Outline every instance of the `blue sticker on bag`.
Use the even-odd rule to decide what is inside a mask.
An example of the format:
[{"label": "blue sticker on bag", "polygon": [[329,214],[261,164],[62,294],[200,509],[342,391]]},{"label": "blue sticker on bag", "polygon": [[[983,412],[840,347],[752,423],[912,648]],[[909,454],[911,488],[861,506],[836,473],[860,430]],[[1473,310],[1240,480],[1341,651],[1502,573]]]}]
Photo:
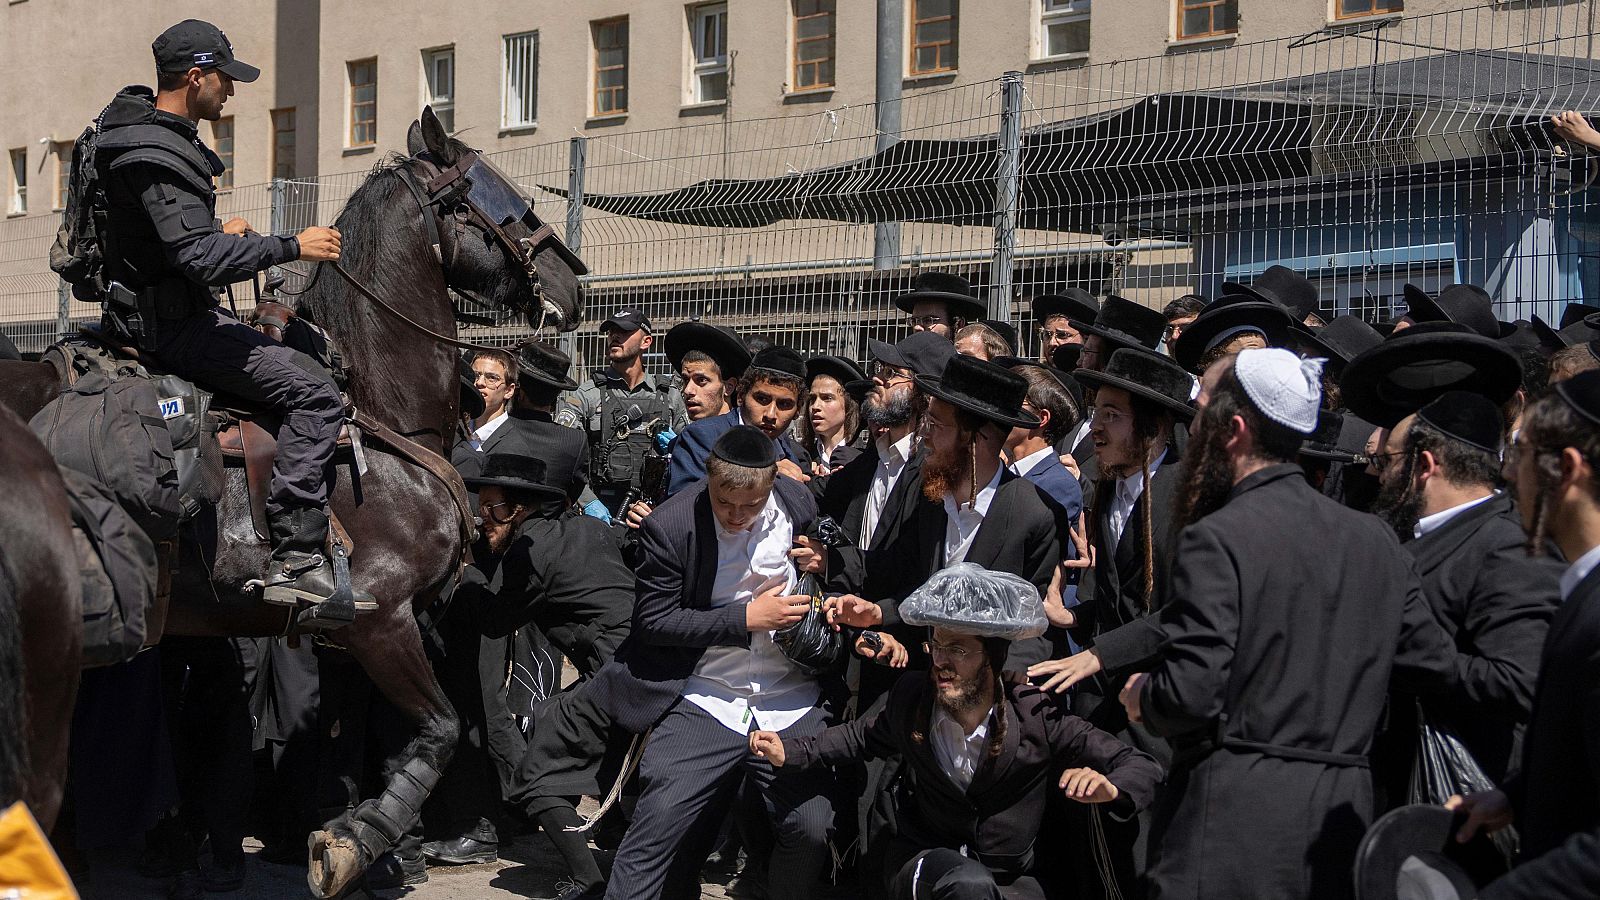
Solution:
[{"label": "blue sticker on bag", "polygon": [[161,399],[159,405],[160,416],[164,419],[170,419],[182,416],[185,412],[185,405],[182,397],[173,397]]}]

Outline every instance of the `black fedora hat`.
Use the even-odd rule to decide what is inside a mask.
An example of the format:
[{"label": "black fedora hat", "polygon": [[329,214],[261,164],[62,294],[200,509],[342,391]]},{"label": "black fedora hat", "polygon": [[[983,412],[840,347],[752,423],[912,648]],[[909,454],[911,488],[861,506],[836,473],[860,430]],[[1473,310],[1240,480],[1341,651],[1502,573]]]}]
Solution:
[{"label": "black fedora hat", "polygon": [[1567,346],[1561,336],[1538,316],[1534,315],[1531,320],[1521,320],[1511,323],[1511,330],[1500,339],[1513,349],[1524,352],[1531,351],[1547,358]]},{"label": "black fedora hat", "polygon": [[1594,340],[1600,339],[1600,311],[1596,311],[1564,326],[1558,331],[1558,335],[1567,346],[1574,346]]},{"label": "black fedora hat", "polygon": [[1115,347],[1123,347],[1155,353],[1164,336],[1167,325],[1165,316],[1159,311],[1115,295],[1108,295],[1100,305],[1099,312],[1092,322],[1068,318],[1072,325],[1080,331],[1098,336],[1111,342]]},{"label": "black fedora hat", "polygon": [[1026,397],[1027,383],[1021,376],[992,362],[957,354],[948,359],[941,374],[937,376],[916,375],[916,385],[927,394],[1000,424],[1032,428],[1039,424],[1039,418],[1021,408]]},{"label": "black fedora hat", "polygon": [[1070,321],[1093,322],[1099,313],[1101,304],[1087,291],[1074,287],[1068,287],[1056,294],[1045,294],[1034,297],[1031,302],[1032,314],[1035,321],[1041,328],[1051,317],[1064,316]]},{"label": "black fedora hat", "polygon": [[817,355],[805,360],[806,381],[808,385],[814,379],[822,375],[834,377],[843,388],[853,382],[867,380],[865,375],[855,363],[842,357],[831,355]]},{"label": "black fedora hat", "polygon": [[565,500],[567,496],[565,489],[549,483],[545,460],[520,454],[492,453],[485,458],[479,475],[463,479],[466,486],[474,491],[491,486],[531,493],[553,499]]},{"label": "black fedora hat", "polygon": [[950,304],[958,316],[972,323],[981,319],[987,314],[987,304],[978,297],[968,280],[953,273],[929,271],[920,273],[913,279],[910,291],[896,298],[894,302],[899,309],[909,314],[919,300],[933,300]]},{"label": "black fedora hat", "polygon": [[1470,900],[1478,895],[1478,888],[1456,857],[1461,852],[1455,836],[1466,816],[1433,804],[1415,804],[1394,809],[1380,817],[1369,827],[1358,848],[1355,872],[1356,900]]},{"label": "black fedora hat", "polygon": [[1058,346],[1051,351],[1049,365],[1061,371],[1070,373],[1078,370],[1083,344],[1064,344]]},{"label": "black fedora hat", "polygon": [[529,338],[519,342],[514,351],[520,368],[519,380],[562,390],[577,390],[578,384],[568,376],[571,365],[570,357],[553,344],[537,338]]},{"label": "black fedora hat", "polygon": [[1403,287],[1408,309],[1407,316],[1415,322],[1447,321],[1466,326],[1478,334],[1493,338],[1505,337],[1511,332],[1511,326],[1498,320],[1494,312],[1492,297],[1479,286],[1465,284],[1452,284],[1441,290],[1436,298],[1416,285],[1408,284]]},{"label": "black fedora hat", "polygon": [[716,363],[723,379],[739,378],[750,364],[752,353],[734,331],[726,327],[691,319],[675,326],[664,335],[664,352],[674,371],[681,369],[684,356],[693,351],[699,351],[711,357]]},{"label": "black fedora hat", "polygon": [[1600,308],[1580,302],[1568,302],[1564,307],[1559,320],[1558,329],[1562,329],[1581,321],[1588,316],[1600,313]]},{"label": "black fedora hat", "polygon": [[1186,327],[1173,347],[1173,358],[1186,370],[1194,373],[1205,353],[1227,338],[1248,331],[1260,332],[1270,347],[1284,347],[1290,343],[1296,321],[1287,307],[1276,302],[1257,299],[1255,294],[1229,294],[1219,298]]},{"label": "black fedora hat", "polygon": [[1436,322],[1417,325],[1396,332],[1380,344],[1356,356],[1345,368],[1340,383],[1345,406],[1356,415],[1381,427],[1391,428],[1398,422],[1449,391],[1461,390],[1482,394],[1497,405],[1506,403],[1521,385],[1522,369],[1517,354],[1498,340],[1480,335],[1460,324]]},{"label": "black fedora hat", "polygon": [[1319,410],[1317,430],[1303,442],[1299,452],[1300,456],[1342,463],[1364,462],[1366,443],[1375,427],[1353,415],[1327,410]]},{"label": "black fedora hat", "polygon": [[1320,328],[1310,328],[1302,326],[1296,328],[1301,345],[1312,355],[1328,358],[1330,371],[1336,374],[1356,355],[1382,342],[1384,336],[1362,319],[1353,315],[1342,315],[1336,317]]},{"label": "black fedora hat", "polygon": [[1276,303],[1289,309],[1295,317],[1296,323],[1303,323],[1308,316],[1320,313],[1320,297],[1315,285],[1301,274],[1281,265],[1274,265],[1267,269],[1251,283],[1225,282],[1220,290],[1223,295],[1249,295],[1258,300]]},{"label": "black fedora hat", "polygon": [[1190,374],[1167,357],[1124,348],[1113,352],[1104,371],[1077,370],[1072,376],[1087,387],[1097,388],[1110,387],[1121,389],[1141,398],[1155,402],[1170,411],[1182,421],[1190,419],[1197,412],[1189,400],[1194,383]]}]

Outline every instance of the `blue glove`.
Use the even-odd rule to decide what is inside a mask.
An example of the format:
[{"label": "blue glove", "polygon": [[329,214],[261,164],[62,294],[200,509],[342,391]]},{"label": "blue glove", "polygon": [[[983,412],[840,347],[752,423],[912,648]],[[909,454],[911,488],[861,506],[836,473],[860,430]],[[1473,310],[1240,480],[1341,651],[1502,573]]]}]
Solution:
[{"label": "blue glove", "polygon": [[655,440],[657,452],[664,455],[669,453],[671,443],[678,436],[675,432],[669,429],[656,433]]},{"label": "blue glove", "polygon": [[610,524],[612,518],[607,507],[597,499],[589,502],[583,508],[584,514]]}]

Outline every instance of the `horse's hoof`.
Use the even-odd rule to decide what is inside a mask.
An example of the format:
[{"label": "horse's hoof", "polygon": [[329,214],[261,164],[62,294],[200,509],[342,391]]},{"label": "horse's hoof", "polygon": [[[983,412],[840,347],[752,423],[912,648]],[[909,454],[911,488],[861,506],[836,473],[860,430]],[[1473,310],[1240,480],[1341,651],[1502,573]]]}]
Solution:
[{"label": "horse's hoof", "polygon": [[338,897],[362,871],[361,849],[353,838],[344,837],[328,831],[316,831],[309,837],[308,885],[311,893],[322,900]]}]

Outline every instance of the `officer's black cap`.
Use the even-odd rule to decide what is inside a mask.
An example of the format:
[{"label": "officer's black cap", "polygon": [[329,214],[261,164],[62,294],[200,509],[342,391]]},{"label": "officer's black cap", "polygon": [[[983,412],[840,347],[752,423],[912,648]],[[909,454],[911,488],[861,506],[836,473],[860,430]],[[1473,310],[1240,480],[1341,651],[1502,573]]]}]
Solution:
[{"label": "officer's black cap", "polygon": [[211,23],[195,19],[187,19],[167,29],[151,44],[158,72],[166,74],[185,72],[196,67],[203,69],[215,68],[235,81],[247,83],[257,80],[261,70],[237,59],[233,53],[232,45],[221,30]]},{"label": "officer's black cap", "polygon": [[738,425],[723,433],[713,445],[712,456],[738,466],[749,468],[766,468],[777,464],[777,454],[775,442],[759,429],[749,425]]},{"label": "officer's black cap", "polygon": [[603,322],[599,328],[602,333],[610,329],[615,328],[629,333],[642,329],[648,334],[652,332],[651,323],[642,311],[630,308],[622,308]]}]

